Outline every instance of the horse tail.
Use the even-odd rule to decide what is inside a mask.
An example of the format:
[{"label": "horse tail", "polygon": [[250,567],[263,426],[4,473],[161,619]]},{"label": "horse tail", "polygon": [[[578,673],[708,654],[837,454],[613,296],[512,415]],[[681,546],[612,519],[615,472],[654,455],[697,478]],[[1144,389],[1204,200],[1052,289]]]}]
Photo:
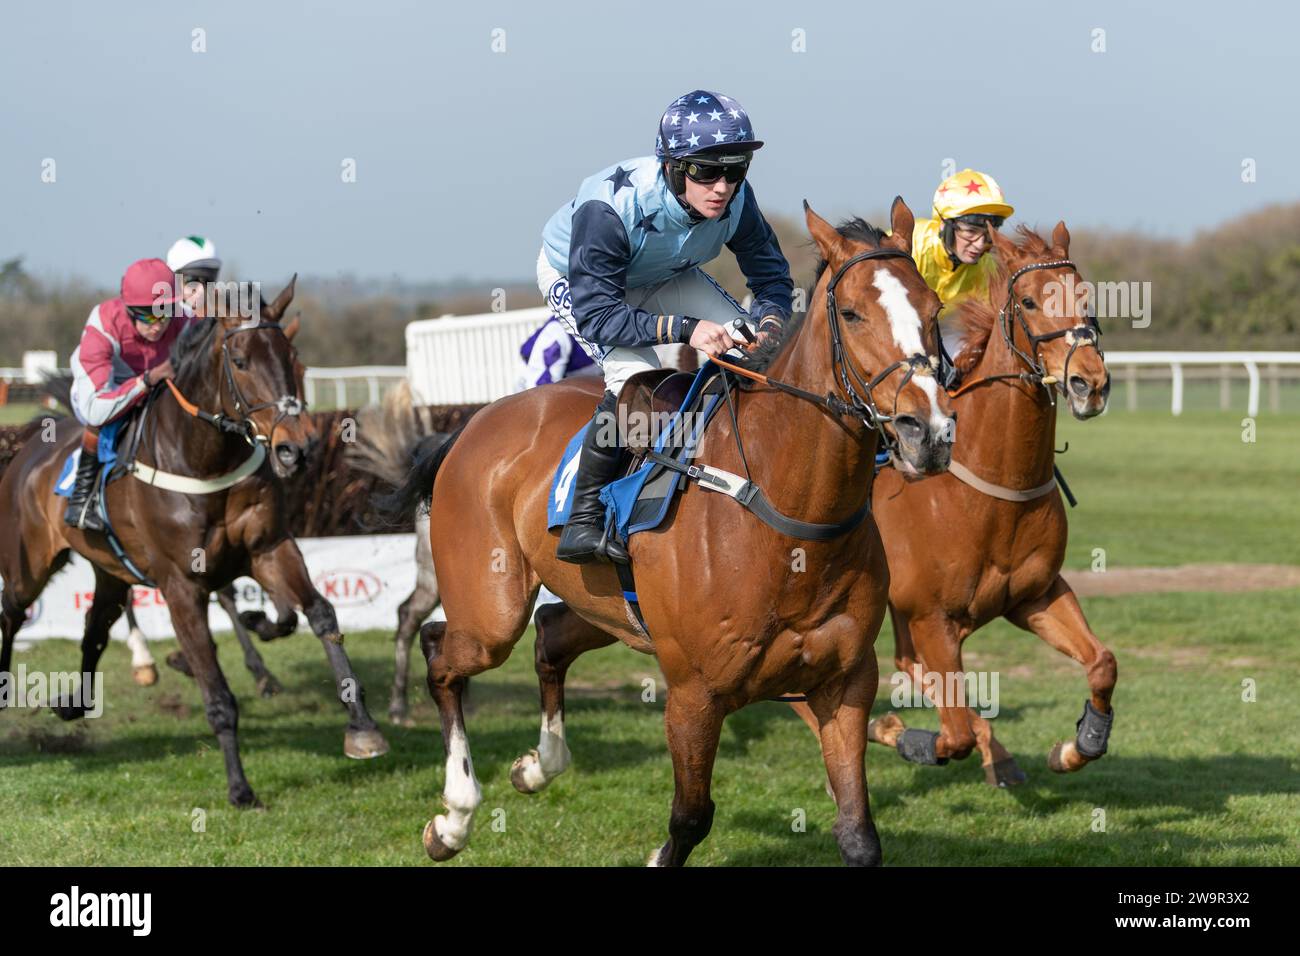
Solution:
[{"label": "horse tail", "polygon": [[0,479],[9,465],[25,443],[33,437],[43,426],[42,420],[36,419],[22,425],[10,426],[0,426]]},{"label": "horse tail", "polygon": [[64,408],[72,410],[71,390],[74,378],[70,374],[46,372],[41,383],[41,391],[46,395]]},{"label": "horse tail", "polygon": [[425,436],[413,449],[413,464],[403,484],[390,493],[379,495],[374,498],[375,509],[381,517],[394,525],[408,519],[417,507],[427,509],[430,503],[433,485],[438,471],[447,455],[463,430],[463,425],[448,436],[436,435]]}]

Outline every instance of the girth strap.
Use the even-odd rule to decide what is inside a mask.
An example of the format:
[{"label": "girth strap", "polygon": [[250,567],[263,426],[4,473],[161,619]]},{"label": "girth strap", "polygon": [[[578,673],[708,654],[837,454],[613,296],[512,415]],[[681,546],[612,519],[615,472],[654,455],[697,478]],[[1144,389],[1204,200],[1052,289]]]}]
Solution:
[{"label": "girth strap", "polygon": [[1035,500],[1051,492],[1056,486],[1056,478],[1049,479],[1046,483],[1036,487],[1023,490],[1011,489],[988,482],[981,479],[954,459],[949,462],[948,471],[957,479],[986,495],[1002,500],[1014,502],[1026,502]]},{"label": "girth strap", "polygon": [[757,485],[735,474],[708,466],[683,464],[673,458],[651,451],[646,454],[647,459],[694,480],[703,488],[730,496],[770,527],[787,536],[803,540],[822,541],[832,540],[858,527],[871,511],[870,496],[858,510],[841,521],[833,524],[807,522],[784,515],[775,509]]},{"label": "girth strap", "polygon": [[260,468],[266,457],[266,448],[261,442],[253,443],[251,455],[242,464],[232,471],[212,479],[203,479],[164,472],[134,460],[126,468],[127,472],[146,484],[172,491],[197,495],[210,494],[229,488],[255,473]]}]

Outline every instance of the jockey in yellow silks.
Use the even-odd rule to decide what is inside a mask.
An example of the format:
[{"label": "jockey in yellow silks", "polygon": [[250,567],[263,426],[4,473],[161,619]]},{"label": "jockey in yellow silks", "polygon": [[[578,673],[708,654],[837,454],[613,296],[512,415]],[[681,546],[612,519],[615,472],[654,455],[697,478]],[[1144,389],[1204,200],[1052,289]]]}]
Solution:
[{"label": "jockey in yellow silks", "polygon": [[1015,210],[1006,202],[1001,188],[990,175],[966,168],[944,180],[935,192],[933,203],[933,218],[917,220],[913,231],[912,255],[921,274],[943,303],[940,324],[944,347],[950,357],[955,357],[962,347],[960,336],[950,320],[956,305],[966,298],[977,295],[987,298],[991,279],[998,267],[989,253],[991,245],[986,226],[997,229]]}]

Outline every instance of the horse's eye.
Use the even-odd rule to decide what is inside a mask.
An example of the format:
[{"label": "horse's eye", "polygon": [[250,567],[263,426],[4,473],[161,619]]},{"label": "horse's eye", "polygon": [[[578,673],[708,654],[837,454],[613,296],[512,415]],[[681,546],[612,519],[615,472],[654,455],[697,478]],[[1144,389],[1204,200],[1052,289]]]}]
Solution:
[{"label": "horse's eye", "polygon": [[860,321],[860,316],[856,313],[850,310],[842,310],[842,314],[847,322],[856,322]]},{"label": "horse's eye", "polygon": [[245,360],[241,357],[232,355],[232,362],[237,369],[246,370],[247,364]]},{"label": "horse's eye", "polygon": [[1028,309],[1032,309],[1037,308],[1034,301],[1031,297],[1025,296],[1027,297],[1022,298],[1022,303],[1024,307]]}]

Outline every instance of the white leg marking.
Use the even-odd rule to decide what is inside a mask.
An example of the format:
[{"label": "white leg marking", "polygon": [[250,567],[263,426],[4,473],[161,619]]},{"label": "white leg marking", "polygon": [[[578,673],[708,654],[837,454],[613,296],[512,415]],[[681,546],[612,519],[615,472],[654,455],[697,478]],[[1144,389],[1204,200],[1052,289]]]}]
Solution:
[{"label": "white leg marking", "polygon": [[444,845],[451,849],[460,850],[467,844],[475,811],[482,801],[481,788],[474,774],[467,737],[462,728],[456,727],[449,744],[443,797],[448,814],[436,816],[434,820],[435,831]]},{"label": "white leg marking", "polygon": [[138,628],[131,628],[127,637],[127,643],[132,653],[132,666],[134,670],[143,667],[155,666],[155,662],[148,649],[146,638]]},{"label": "white leg marking", "polygon": [[565,771],[571,763],[571,754],[566,743],[562,713],[557,713],[551,718],[543,715],[538,748],[520,758],[523,781],[531,791],[536,792],[546,787],[551,780]]}]

